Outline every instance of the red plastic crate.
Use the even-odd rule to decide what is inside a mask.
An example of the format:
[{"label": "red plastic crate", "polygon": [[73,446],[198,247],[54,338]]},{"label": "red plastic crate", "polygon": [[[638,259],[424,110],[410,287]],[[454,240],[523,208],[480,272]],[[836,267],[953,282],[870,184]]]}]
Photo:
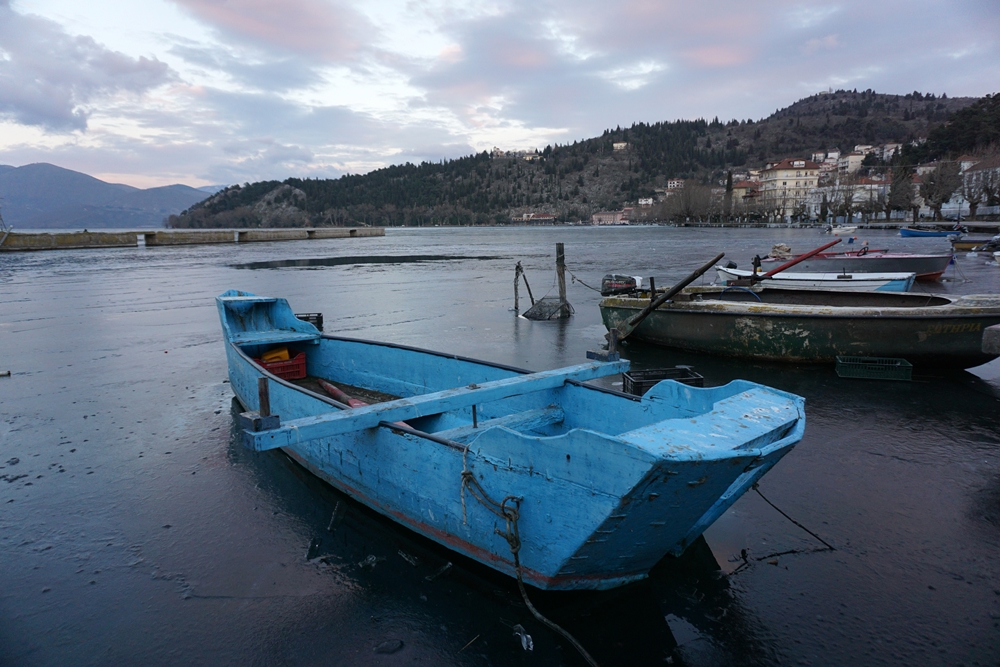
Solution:
[{"label": "red plastic crate", "polygon": [[298,352],[287,361],[265,362],[260,359],[254,359],[255,363],[280,378],[288,380],[301,379],[306,377],[306,354],[303,352]]}]

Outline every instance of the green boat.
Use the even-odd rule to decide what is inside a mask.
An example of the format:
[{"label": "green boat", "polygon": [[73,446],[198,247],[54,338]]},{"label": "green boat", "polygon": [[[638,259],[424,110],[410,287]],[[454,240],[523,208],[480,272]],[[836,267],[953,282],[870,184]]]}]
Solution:
[{"label": "green boat", "polygon": [[[837,356],[882,357],[903,358],[916,366],[967,368],[987,363],[998,356],[982,352],[983,329],[1000,323],[1000,295],[949,296],[890,292],[853,292],[829,290],[789,290],[757,286],[753,288],[710,286],[686,288],[656,309],[634,329],[631,337],[663,346],[720,355],[793,362],[834,363]],[[632,318],[650,303],[649,294],[632,296],[611,296],[599,302],[603,320],[609,330]]]}]

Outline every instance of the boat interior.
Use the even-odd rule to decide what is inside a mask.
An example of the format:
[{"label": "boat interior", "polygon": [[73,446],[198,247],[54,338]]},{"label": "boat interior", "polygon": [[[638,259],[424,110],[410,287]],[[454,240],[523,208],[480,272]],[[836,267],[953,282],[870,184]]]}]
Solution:
[{"label": "boat interior", "polygon": [[[235,389],[254,392],[261,356],[279,346],[287,346],[292,357],[305,353],[303,376],[271,382],[271,403],[285,419],[301,419],[345,407],[323,390],[319,380],[328,381],[353,398],[388,409],[411,402],[423,406],[401,424],[421,434],[465,445],[492,426],[500,426],[526,437],[544,438],[564,435],[577,429],[613,437],[627,434],[642,449],[646,438],[643,431],[665,420],[681,419],[695,422],[718,420],[721,407],[735,400],[744,405],[773,400],[773,390],[740,380],[706,390],[668,381],[655,386],[642,398],[587,384],[573,377],[589,364],[534,374],[497,364],[392,344],[324,335],[309,324],[295,318],[284,299],[268,299],[241,294],[220,304],[232,348],[254,366],[245,366],[247,377],[231,377]],[[798,419],[794,407],[788,415],[754,424],[761,431],[748,440],[757,446],[780,440]],[[588,371],[591,378],[621,372],[618,365],[608,364],[596,372]],[[536,376],[551,374],[555,381],[549,382]],[[740,438],[748,436],[745,424]]]}]

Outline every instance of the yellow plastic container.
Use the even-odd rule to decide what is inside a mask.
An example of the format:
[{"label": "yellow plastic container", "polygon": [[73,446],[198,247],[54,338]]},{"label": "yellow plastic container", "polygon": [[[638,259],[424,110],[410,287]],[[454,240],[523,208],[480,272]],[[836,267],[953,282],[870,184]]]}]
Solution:
[{"label": "yellow plastic container", "polygon": [[290,354],[287,347],[279,347],[281,348],[276,348],[264,353],[261,358],[263,362],[271,363],[281,361],[288,361],[290,358]]}]

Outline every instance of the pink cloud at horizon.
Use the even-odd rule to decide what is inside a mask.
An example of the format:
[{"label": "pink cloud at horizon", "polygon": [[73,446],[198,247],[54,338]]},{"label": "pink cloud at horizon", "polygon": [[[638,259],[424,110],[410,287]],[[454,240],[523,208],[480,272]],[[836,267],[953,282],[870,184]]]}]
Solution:
[{"label": "pink cloud at horizon", "polygon": [[333,61],[348,60],[365,47],[361,37],[374,29],[365,19],[353,10],[324,0],[288,0],[278,3],[267,0],[172,0],[202,21],[223,32],[247,39],[258,46],[274,48]]}]

